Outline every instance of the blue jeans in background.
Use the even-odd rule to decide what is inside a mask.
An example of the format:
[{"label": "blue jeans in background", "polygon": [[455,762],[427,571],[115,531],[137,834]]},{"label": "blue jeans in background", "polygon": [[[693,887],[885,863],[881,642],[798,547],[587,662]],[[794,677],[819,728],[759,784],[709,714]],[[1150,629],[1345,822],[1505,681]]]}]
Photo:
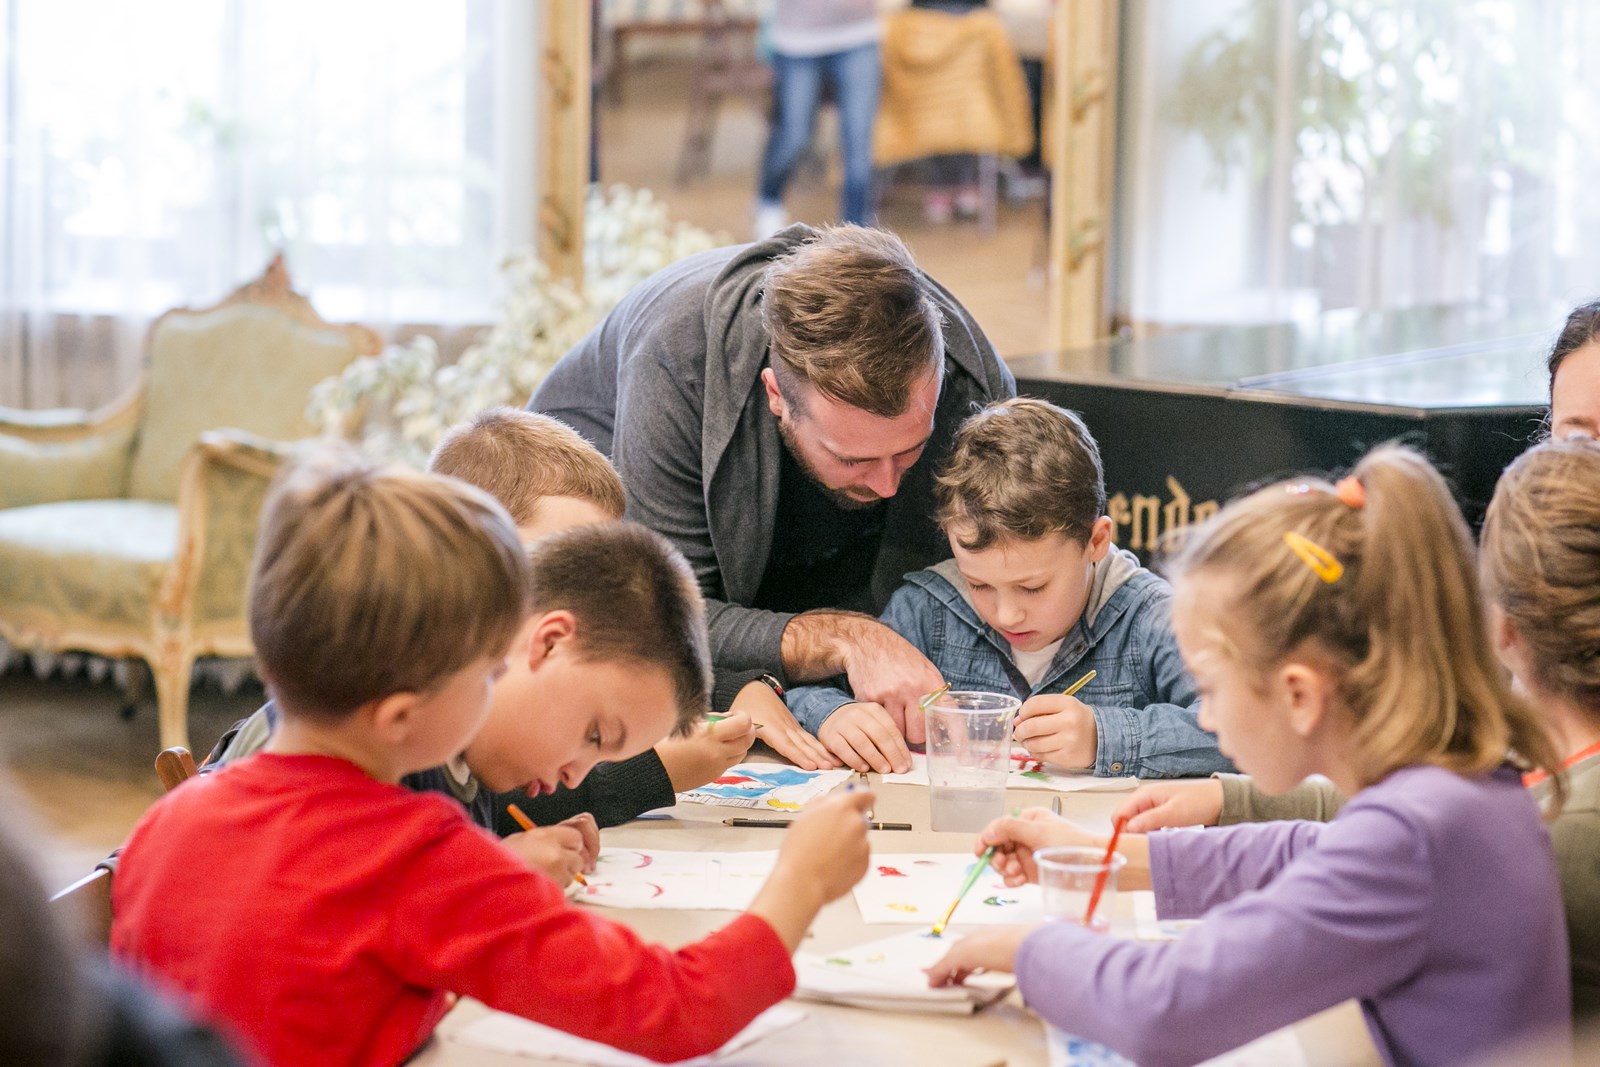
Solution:
[{"label": "blue jeans in background", "polygon": [[804,57],[773,55],[775,117],[762,164],[759,193],[762,205],[781,205],[785,188],[813,136],[825,78],[831,84],[838,109],[844,180],[842,199],[842,221],[868,226],[872,212],[872,140],[881,82],[881,62],[878,42],[843,52]]}]

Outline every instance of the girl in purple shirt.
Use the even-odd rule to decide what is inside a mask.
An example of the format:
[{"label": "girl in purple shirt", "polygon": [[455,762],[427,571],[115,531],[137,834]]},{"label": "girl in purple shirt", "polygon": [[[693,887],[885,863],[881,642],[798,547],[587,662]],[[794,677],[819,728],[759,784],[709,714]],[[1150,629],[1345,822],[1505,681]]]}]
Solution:
[{"label": "girl in purple shirt", "polygon": [[[1146,944],[1114,940],[1065,923],[967,936],[930,973],[935,984],[958,980],[976,969],[1014,970],[1029,1005],[1060,1028],[1108,1045],[1146,1067],[1193,1064],[1350,998],[1357,998],[1385,1063],[1421,1067],[1467,1062],[1517,1040],[1571,1030],[1566,941],[1555,862],[1538,808],[1507,759],[1553,771],[1558,760],[1532,709],[1509,689],[1495,663],[1478,591],[1470,535],[1440,475],[1415,451],[1388,445],[1371,452],[1338,486],[1310,479],[1269,487],[1231,505],[1194,532],[1173,562],[1175,635],[1202,696],[1201,724],[1217,733],[1221,749],[1268,792],[1283,792],[1313,773],[1327,776],[1351,799],[1331,824],[1287,822],[1122,837],[1132,869],[1148,869],[1162,918],[1207,917],[1175,943]],[[995,865],[1014,884],[1034,878],[1033,849],[1086,840],[1073,825],[1037,809],[987,827],[977,847],[997,846]]]}]

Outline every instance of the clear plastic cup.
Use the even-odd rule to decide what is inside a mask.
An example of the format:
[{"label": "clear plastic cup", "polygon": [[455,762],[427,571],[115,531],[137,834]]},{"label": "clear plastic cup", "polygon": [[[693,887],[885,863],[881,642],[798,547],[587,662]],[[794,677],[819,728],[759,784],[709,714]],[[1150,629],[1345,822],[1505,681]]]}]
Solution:
[{"label": "clear plastic cup", "polygon": [[1126,856],[1114,852],[1107,863],[1104,847],[1057,847],[1037,850],[1034,854],[1045,914],[1050,919],[1084,925],[1089,902],[1102,872],[1105,878],[1093,919],[1088,928],[1095,932],[1106,932],[1110,929],[1116,904],[1118,872],[1126,865]]},{"label": "clear plastic cup", "polygon": [[1004,813],[1004,795],[1010,768],[1011,735],[1020,702],[1015,696],[984,692],[951,690],[936,699],[926,710],[926,752],[930,791],[931,826],[934,831],[976,832]]}]

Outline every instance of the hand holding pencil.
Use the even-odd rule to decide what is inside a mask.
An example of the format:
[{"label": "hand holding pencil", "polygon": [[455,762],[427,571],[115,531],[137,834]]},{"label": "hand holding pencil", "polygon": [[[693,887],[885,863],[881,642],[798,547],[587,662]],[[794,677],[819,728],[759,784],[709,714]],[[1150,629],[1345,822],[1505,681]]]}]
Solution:
[{"label": "hand holding pencil", "polygon": [[594,868],[599,849],[598,828],[592,815],[583,813],[552,826],[537,827],[515,803],[506,807],[523,831],[503,838],[502,843],[531,866],[545,872],[563,886],[574,880],[586,885],[582,873]]},{"label": "hand holding pencil", "polygon": [[1024,702],[1018,712],[1014,736],[1034,757],[1057,766],[1073,769],[1091,768],[1095,765],[1098,747],[1098,729],[1092,708],[1076,698],[1075,694],[1098,673],[1091,670],[1060,694],[1038,694]]}]

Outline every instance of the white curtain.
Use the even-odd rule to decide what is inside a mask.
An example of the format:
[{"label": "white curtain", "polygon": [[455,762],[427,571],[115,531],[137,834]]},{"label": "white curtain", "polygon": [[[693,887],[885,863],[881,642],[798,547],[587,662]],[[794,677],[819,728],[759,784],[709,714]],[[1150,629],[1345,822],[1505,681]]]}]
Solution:
[{"label": "white curtain", "polygon": [[100,0],[0,0],[0,360],[0,405],[92,407],[115,397],[135,378],[146,325],[169,306],[209,304],[260,271],[274,250],[286,251],[292,277],[325,317],[393,330],[416,322],[448,326],[491,321],[497,293],[496,268],[505,251],[533,241],[535,8],[519,0],[155,0],[113,5]]},{"label": "white curtain", "polygon": [[1600,200],[1591,189],[1600,154],[1600,3],[1574,0],[1126,0],[1114,309],[1125,322],[1160,325],[1281,321],[1346,307],[1369,309],[1448,304],[1565,306],[1600,294]]}]

